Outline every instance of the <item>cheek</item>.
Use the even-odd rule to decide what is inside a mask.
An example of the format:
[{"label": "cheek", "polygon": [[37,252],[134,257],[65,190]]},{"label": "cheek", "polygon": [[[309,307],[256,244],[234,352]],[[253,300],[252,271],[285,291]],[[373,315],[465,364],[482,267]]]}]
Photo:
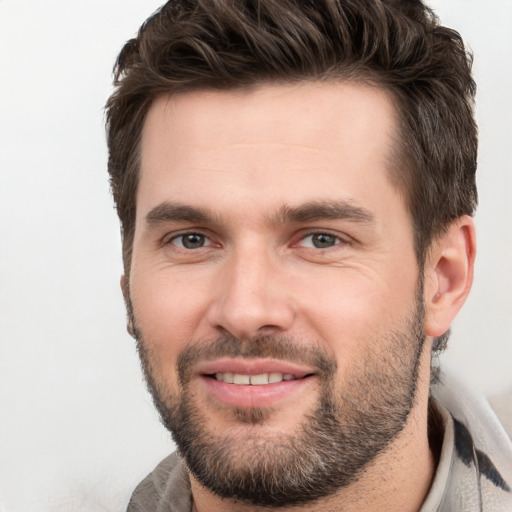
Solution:
[{"label": "cheek", "polygon": [[307,287],[308,293],[303,295],[302,306],[303,316],[318,338],[328,344],[330,349],[335,353],[339,364],[357,361],[357,355],[366,349],[367,345],[377,341],[381,334],[403,328],[404,323],[414,311],[417,285],[417,275],[414,265],[406,271],[401,271],[398,266],[386,272],[386,279],[367,271],[343,269],[326,279],[312,280]]},{"label": "cheek", "polygon": [[177,279],[173,276],[160,273],[146,276],[138,275],[131,282],[131,295],[137,326],[143,335],[145,344],[157,357],[157,364],[163,366],[174,365],[178,354],[183,350],[190,341],[198,337],[201,320],[204,316],[206,295],[203,287],[186,279]]}]

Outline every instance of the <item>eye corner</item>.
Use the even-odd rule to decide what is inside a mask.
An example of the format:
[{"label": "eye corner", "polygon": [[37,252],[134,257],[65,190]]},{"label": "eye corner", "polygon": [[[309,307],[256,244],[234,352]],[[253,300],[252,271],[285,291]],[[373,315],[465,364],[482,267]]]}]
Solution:
[{"label": "eye corner", "polygon": [[316,250],[325,250],[334,249],[347,244],[348,242],[341,235],[325,230],[316,230],[308,232],[301,236],[294,245],[301,248]]},{"label": "eye corner", "polygon": [[214,241],[212,237],[209,235],[197,230],[187,230],[184,231],[169,233],[162,238],[160,243],[163,248],[167,247],[171,247],[176,250],[181,251],[194,251],[202,249],[207,249],[213,247],[219,247],[220,245]]}]

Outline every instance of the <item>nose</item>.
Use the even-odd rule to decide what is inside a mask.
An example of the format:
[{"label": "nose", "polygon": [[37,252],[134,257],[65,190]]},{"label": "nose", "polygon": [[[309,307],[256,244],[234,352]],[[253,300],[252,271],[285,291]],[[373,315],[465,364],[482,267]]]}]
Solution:
[{"label": "nose", "polygon": [[285,332],[290,328],[293,322],[295,313],[289,292],[286,285],[285,273],[279,261],[273,260],[265,250],[239,251],[223,263],[223,268],[219,273],[215,298],[211,305],[208,314],[209,325],[222,334],[230,334],[239,339],[252,339],[259,336]]}]

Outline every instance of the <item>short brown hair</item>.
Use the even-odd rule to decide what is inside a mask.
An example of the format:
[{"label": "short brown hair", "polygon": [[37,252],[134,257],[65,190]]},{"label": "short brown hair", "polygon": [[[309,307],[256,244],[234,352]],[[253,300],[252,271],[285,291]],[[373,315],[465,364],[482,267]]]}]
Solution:
[{"label": "short brown hair", "polygon": [[260,83],[326,80],[354,80],[376,85],[389,91],[395,99],[400,122],[393,179],[403,193],[413,220],[416,252],[421,267],[432,238],[461,215],[474,213],[477,201],[475,178],[477,151],[477,130],[473,115],[473,102],[476,87],[471,75],[472,59],[457,32],[439,25],[434,13],[419,0],[170,0],[143,24],[136,37],[125,44],[115,64],[115,89],[106,106],[109,157],[108,166],[113,194],[122,229],[124,266],[127,276],[130,270],[136,208],[135,199],[139,176],[140,138],[147,111],[156,96],[201,89],[225,90],[255,86]]}]

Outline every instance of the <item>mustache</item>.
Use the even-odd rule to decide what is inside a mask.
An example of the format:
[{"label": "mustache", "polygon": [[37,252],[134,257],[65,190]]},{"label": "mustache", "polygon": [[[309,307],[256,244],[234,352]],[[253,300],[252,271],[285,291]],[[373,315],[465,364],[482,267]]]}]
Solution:
[{"label": "mustache", "polygon": [[258,358],[268,358],[316,367],[319,375],[327,379],[335,375],[337,368],[337,364],[334,356],[330,356],[326,351],[311,343],[305,343],[290,336],[267,335],[248,340],[242,340],[230,335],[224,335],[212,341],[196,341],[189,344],[178,356],[176,365],[179,381],[182,386],[189,382],[194,368],[199,362],[222,358],[224,357],[253,359]]}]

